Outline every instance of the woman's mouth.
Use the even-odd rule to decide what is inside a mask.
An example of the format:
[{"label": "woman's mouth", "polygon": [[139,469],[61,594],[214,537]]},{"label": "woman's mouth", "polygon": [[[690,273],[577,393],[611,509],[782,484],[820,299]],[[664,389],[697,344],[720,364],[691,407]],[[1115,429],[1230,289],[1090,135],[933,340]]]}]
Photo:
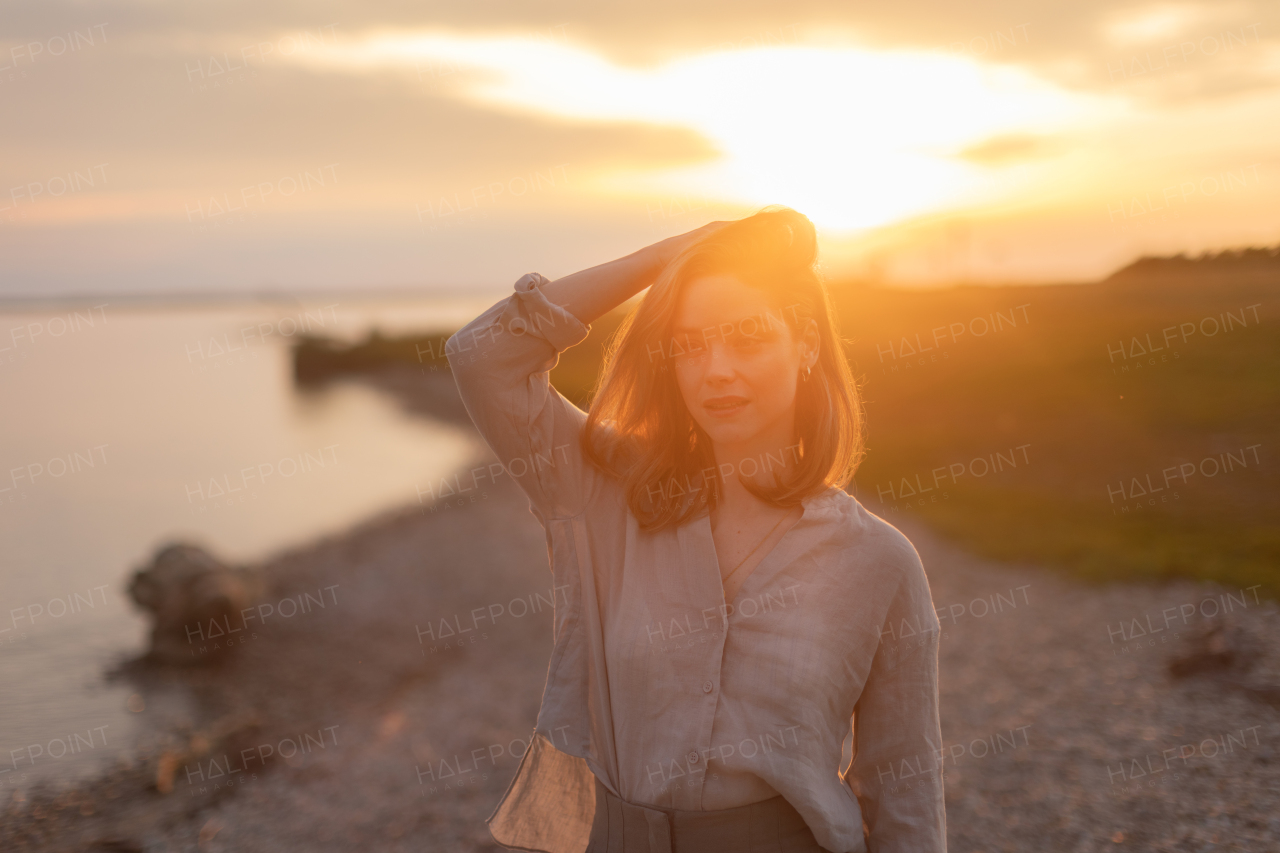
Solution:
[{"label": "woman's mouth", "polygon": [[703,405],[708,414],[716,418],[729,418],[741,412],[748,403],[748,399],[738,396],[726,396],[706,400]]}]

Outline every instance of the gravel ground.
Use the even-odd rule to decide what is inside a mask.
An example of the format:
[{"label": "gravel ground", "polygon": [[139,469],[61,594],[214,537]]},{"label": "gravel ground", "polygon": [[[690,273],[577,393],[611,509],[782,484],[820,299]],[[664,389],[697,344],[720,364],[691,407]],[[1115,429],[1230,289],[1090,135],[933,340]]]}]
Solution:
[{"label": "gravel ground", "polygon": [[[134,761],[95,783],[58,791],[16,791],[0,813],[0,851],[349,851],[496,851],[484,824],[516,769],[519,753],[533,726],[550,652],[551,611],[545,605],[522,612],[517,600],[540,602],[551,596],[545,537],[514,483],[500,481],[474,499],[433,510],[412,506],[279,556],[264,566],[275,597],[336,585],[331,604],[265,632],[217,666],[191,670],[124,667],[114,677],[132,680],[144,697],[160,685],[183,685],[203,710],[200,720],[161,719]],[[893,518],[920,550],[942,623],[940,680],[949,848],[954,853],[985,851],[1208,850],[1280,851],[1280,616],[1275,606],[1245,593],[1197,584],[1085,586],[1038,568],[997,565],[963,554],[910,518]],[[443,377],[399,373],[376,379],[414,410],[460,415]],[[448,638],[442,620],[467,629],[477,607],[499,615]],[[1187,675],[1170,674],[1175,659]]]},{"label": "gravel ground", "polygon": [[[1280,851],[1280,714],[1266,688],[1280,685],[1280,615],[1274,602],[1256,601],[1252,593],[1184,581],[1161,586],[1124,584],[1088,587],[1039,568],[995,565],[952,548],[917,522],[893,519],[920,551],[941,622],[940,683],[949,846],[952,852],[1045,850]],[[1168,664],[1177,659],[1205,662],[1201,673],[1172,677]],[[1215,658],[1212,627],[1226,624],[1231,644]]]}]

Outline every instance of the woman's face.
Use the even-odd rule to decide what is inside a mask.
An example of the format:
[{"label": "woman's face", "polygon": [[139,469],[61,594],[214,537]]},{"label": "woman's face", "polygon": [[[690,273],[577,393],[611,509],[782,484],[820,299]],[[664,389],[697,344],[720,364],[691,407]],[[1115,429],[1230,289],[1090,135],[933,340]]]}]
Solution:
[{"label": "woman's face", "polygon": [[815,323],[810,319],[798,340],[787,323],[796,306],[772,307],[762,291],[748,286],[732,275],[703,275],[687,284],[676,312],[672,342],[686,353],[672,356],[677,383],[688,410],[716,447],[718,453],[775,453],[793,444],[795,403],[799,373],[816,362],[818,341]]}]

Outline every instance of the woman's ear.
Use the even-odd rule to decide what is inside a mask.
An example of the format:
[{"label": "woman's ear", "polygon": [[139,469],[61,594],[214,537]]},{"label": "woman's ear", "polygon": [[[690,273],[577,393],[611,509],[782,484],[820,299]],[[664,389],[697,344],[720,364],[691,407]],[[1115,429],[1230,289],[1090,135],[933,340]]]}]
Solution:
[{"label": "woman's ear", "polygon": [[[816,322],[813,318],[809,318],[806,322],[801,336],[803,352],[803,357],[806,361],[806,365],[811,364],[816,364],[820,350],[820,338]],[[812,362],[807,360],[812,358]]]}]

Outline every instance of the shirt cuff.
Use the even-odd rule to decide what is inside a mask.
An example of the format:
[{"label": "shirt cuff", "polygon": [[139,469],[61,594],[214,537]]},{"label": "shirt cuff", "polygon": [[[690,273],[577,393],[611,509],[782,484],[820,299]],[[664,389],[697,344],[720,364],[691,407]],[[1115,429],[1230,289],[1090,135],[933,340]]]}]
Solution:
[{"label": "shirt cuff", "polygon": [[538,273],[527,273],[514,284],[515,293],[521,304],[521,315],[508,322],[508,330],[515,334],[532,334],[545,339],[559,352],[579,343],[587,337],[591,328],[561,306],[549,300],[540,288],[551,281]]}]

